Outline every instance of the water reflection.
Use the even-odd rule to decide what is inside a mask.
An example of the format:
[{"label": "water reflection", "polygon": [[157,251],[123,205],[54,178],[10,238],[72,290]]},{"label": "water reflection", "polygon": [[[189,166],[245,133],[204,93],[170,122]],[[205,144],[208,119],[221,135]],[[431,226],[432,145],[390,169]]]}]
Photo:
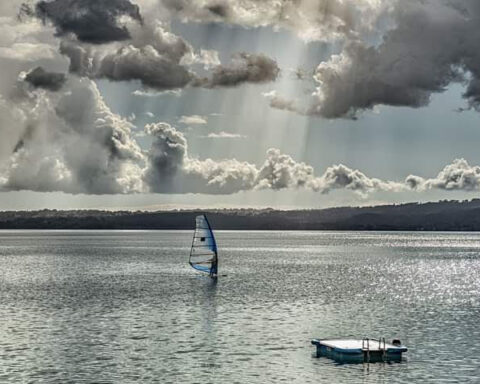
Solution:
[{"label": "water reflection", "polygon": [[[359,383],[449,382],[454,378],[462,382],[476,382],[480,376],[480,329],[477,324],[480,314],[480,234],[457,234],[277,232],[218,232],[222,275],[216,280],[200,275],[188,266],[188,255],[192,232],[49,232],[23,231],[19,232],[0,232],[0,333],[0,382],[139,382],[242,382],[257,383],[286,381],[304,383],[324,382]],[[400,338],[409,348],[408,362],[364,365],[339,364],[324,358],[312,358],[310,338],[361,337],[365,335]]]}]

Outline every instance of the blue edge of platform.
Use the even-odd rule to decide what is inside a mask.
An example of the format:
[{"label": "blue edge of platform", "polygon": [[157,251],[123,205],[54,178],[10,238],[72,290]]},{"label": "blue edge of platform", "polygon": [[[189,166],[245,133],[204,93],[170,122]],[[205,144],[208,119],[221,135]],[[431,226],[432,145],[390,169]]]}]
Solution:
[{"label": "blue edge of platform", "polygon": [[[330,348],[330,350],[339,353],[352,355],[353,354],[361,354],[363,353],[362,349],[344,349],[336,347],[333,347],[327,346],[321,343],[323,341],[320,339],[315,339],[311,340],[311,345],[316,345],[317,347],[321,347]],[[408,349],[407,348],[402,346],[394,349],[387,349],[386,352],[388,354],[401,354],[408,351]]]}]

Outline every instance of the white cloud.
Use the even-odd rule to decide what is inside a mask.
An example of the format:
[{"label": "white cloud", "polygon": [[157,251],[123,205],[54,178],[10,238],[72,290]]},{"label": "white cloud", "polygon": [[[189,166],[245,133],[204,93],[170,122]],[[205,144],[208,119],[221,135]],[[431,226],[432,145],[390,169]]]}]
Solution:
[{"label": "white cloud", "polygon": [[346,189],[357,193],[363,196],[369,193],[381,191],[398,192],[408,190],[407,184],[371,178],[359,171],[351,169],[343,165],[336,165],[328,168],[322,176],[315,176],[313,167],[305,163],[296,161],[290,156],[282,153],[277,149],[269,149],[264,163],[260,168],[248,162],[242,162],[235,159],[216,160],[208,159],[202,160],[189,157],[187,141],[184,135],[165,122],[147,126],[146,131],[154,136],[154,142],[148,156],[149,160],[145,178],[152,191],[167,193],[191,192],[217,194],[233,193],[246,190],[263,189],[279,190],[284,189],[305,189],[323,193],[327,193],[336,189]]},{"label": "white cloud", "polygon": [[208,118],[205,116],[195,115],[191,115],[189,116],[181,116],[178,122],[187,125],[206,125],[208,122]]},{"label": "white cloud", "polygon": [[351,169],[341,164],[329,167],[320,177],[315,176],[313,167],[302,162],[297,162],[290,156],[282,153],[277,149],[270,149],[267,153],[267,159],[259,171],[256,183],[256,188],[263,189],[272,189],[277,190],[287,188],[304,188],[323,193],[327,193],[335,189],[345,189],[353,191],[363,195],[372,192],[384,191],[399,192],[407,189],[404,184],[390,181],[383,181],[375,178],[371,178],[359,171]]},{"label": "white cloud", "polygon": [[204,136],[201,137],[203,138],[216,139],[239,139],[246,138],[246,136],[238,134],[222,131],[221,131],[217,133],[209,133],[208,135]]},{"label": "white cloud", "polygon": [[164,95],[171,95],[179,97],[181,94],[181,89],[174,89],[172,90],[159,91],[151,90],[136,90],[132,92],[132,95],[140,97],[158,97]]},{"label": "white cloud", "polygon": [[37,43],[38,44],[30,43],[15,43],[8,47],[0,47],[0,58],[6,59],[15,60],[26,62],[33,62],[38,61],[44,59],[54,59],[57,54],[57,52],[55,48],[47,44]]},{"label": "white cloud", "polygon": [[[418,176],[410,176],[403,182],[384,180],[368,176],[364,173],[341,164],[328,167],[323,174],[317,176],[313,167],[275,149],[268,149],[265,162],[260,166],[233,158],[220,160],[192,158],[189,154],[187,141],[183,133],[166,123],[148,124],[144,133],[153,138],[150,150],[143,152],[133,138],[143,136],[132,132],[132,125],[126,120],[111,112],[102,99],[95,83],[86,79],[69,78],[59,92],[25,88],[13,102],[0,97],[0,134],[3,139],[0,146],[0,181],[2,190],[63,191],[69,193],[109,194],[145,192],[168,193],[194,193],[225,194],[258,189],[303,189],[324,193],[340,190],[349,190],[362,196],[381,191],[394,193],[411,190],[424,191],[432,189],[459,190],[480,190],[480,166],[471,166],[465,159],[458,159],[443,169],[435,178],[425,179]],[[237,138],[238,135],[221,132],[213,138]],[[25,85],[20,81],[19,88]]]},{"label": "white cloud", "polygon": [[190,56],[185,56],[182,62],[187,65],[199,64],[202,65],[205,70],[209,70],[217,66],[221,65],[221,62],[219,58],[219,54],[217,50],[212,50],[200,49],[199,53],[195,53]]},{"label": "white cloud", "polygon": [[421,177],[413,175],[407,176],[406,183],[411,188],[415,190],[423,191],[431,189],[457,190],[472,191],[476,191],[480,190],[480,166],[472,166],[464,159],[455,159],[452,163],[444,167],[444,169],[434,178],[425,179]]},{"label": "white cloud", "polygon": [[0,135],[4,141],[3,145],[7,155],[0,164],[4,190],[16,190],[27,189],[39,191],[63,191],[71,193],[109,194],[120,193],[129,193],[142,189],[140,173],[143,155],[137,144],[131,137],[131,124],[126,120],[111,112],[104,102],[95,84],[91,80],[71,78],[63,85],[64,92],[46,91],[42,89],[28,90],[21,81],[18,86],[20,90],[14,100],[2,100],[5,111],[3,119],[10,119],[11,126],[0,126]]},{"label": "white cloud", "polygon": [[269,100],[269,104],[272,108],[276,109],[302,113],[301,109],[297,105],[295,100],[288,99],[278,94],[277,90],[271,90],[273,91],[262,93],[265,98]]}]

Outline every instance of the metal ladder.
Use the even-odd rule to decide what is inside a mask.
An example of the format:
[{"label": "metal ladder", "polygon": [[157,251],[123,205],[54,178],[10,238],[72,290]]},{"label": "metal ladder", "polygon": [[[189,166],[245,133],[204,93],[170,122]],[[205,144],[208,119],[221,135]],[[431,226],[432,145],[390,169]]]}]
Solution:
[{"label": "metal ladder", "polygon": [[[366,356],[366,362],[369,363],[370,361],[370,342],[374,342],[374,340],[370,340],[369,338],[363,338],[362,341],[362,349],[364,356],[364,361]],[[386,359],[386,342],[384,337],[382,337],[378,339],[378,350],[382,352],[382,360],[385,361]]]},{"label": "metal ladder", "polygon": [[363,338],[362,341],[362,349],[364,357],[364,362],[366,356],[366,361],[367,363],[370,362],[370,339],[368,338]]},{"label": "metal ladder", "polygon": [[[383,338],[379,338],[378,341],[379,345],[378,346],[379,350],[382,351],[382,360],[385,361],[386,359],[386,342],[384,336]],[[383,349],[382,346],[382,341],[383,343]]]}]

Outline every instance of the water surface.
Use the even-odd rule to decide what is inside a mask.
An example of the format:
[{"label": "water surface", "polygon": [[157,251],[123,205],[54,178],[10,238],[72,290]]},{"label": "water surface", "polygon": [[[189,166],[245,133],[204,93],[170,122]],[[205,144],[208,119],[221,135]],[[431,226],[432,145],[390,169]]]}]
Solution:
[{"label": "water surface", "polygon": [[[216,232],[220,253],[220,277],[216,283],[191,269],[187,263],[192,231],[0,231],[0,383],[34,382],[38,383],[93,382],[116,383],[146,382],[173,383],[263,383],[268,382],[331,383],[479,383],[480,377],[480,234],[335,232]],[[410,349],[403,362],[392,364],[339,365],[327,359],[313,357],[312,337],[352,337],[399,337]]]}]

